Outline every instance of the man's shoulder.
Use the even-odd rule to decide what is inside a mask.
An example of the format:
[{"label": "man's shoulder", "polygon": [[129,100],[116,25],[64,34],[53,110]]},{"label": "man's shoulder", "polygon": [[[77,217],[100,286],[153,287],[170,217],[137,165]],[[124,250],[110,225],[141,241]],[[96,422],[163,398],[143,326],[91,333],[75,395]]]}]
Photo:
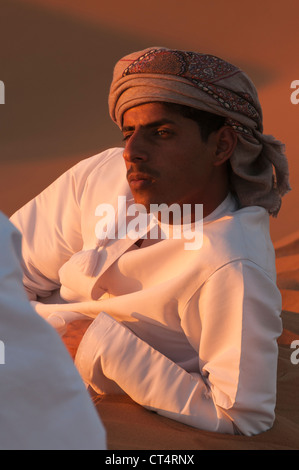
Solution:
[{"label": "man's shoulder", "polygon": [[90,174],[94,171],[96,171],[102,167],[109,164],[113,165],[117,165],[118,163],[123,165],[122,160],[123,150],[125,149],[118,147],[110,148],[85,159],[82,160],[78,163],[71,169],[74,174],[82,175],[82,173]]},{"label": "man's shoulder", "polygon": [[275,258],[273,245],[270,237],[269,226],[269,216],[267,212],[264,208],[257,206],[249,206],[228,213],[204,226],[205,235],[209,241],[209,245],[212,249],[215,248],[218,258],[222,260],[223,264],[236,260],[249,260],[262,267],[263,269],[268,270],[273,263]]},{"label": "man's shoulder", "polygon": [[126,181],[126,169],[123,157],[123,148],[110,148],[100,153],[82,160],[73,167],[61,177],[63,181],[67,178],[70,185],[70,180],[74,188],[76,188],[76,196],[79,201],[84,193],[90,196],[90,192],[97,192],[101,191],[105,188],[106,192],[110,185],[115,185],[117,181],[122,181],[124,185]]}]

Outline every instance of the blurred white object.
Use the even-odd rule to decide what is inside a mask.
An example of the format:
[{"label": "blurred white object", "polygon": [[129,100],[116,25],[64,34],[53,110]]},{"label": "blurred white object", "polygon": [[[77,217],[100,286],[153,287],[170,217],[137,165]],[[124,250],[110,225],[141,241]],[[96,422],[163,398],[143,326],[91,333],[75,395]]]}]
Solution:
[{"label": "blurred white object", "polygon": [[[2,213],[0,213],[0,239],[1,243],[0,258],[0,339],[5,352],[5,361],[0,367],[0,450],[95,450],[106,449],[106,432],[69,354],[60,338],[51,326],[36,314],[27,299],[22,283],[22,272],[20,267],[21,247],[21,235]],[[47,321],[62,334],[67,322],[59,315],[52,312]]]}]

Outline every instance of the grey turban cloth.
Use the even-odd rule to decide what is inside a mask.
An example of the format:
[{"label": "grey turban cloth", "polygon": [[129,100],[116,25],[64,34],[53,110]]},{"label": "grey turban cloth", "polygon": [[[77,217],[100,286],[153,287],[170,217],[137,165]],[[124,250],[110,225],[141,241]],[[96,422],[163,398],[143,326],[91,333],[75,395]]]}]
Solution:
[{"label": "grey turban cloth", "polygon": [[290,190],[288,165],[283,144],[270,135],[264,135],[262,111],[255,86],[247,75],[237,67],[215,56],[201,53],[176,50],[160,47],[153,47],[127,55],[119,60],[115,66],[109,97],[109,110],[112,120],[121,128],[123,114],[130,108],[149,102],[164,102],[180,104],[226,117],[225,124],[232,126],[238,137],[237,147],[230,159],[231,168],[230,177],[231,184],[242,206],[258,205],[264,207],[271,215],[276,216],[281,208],[281,197]]}]

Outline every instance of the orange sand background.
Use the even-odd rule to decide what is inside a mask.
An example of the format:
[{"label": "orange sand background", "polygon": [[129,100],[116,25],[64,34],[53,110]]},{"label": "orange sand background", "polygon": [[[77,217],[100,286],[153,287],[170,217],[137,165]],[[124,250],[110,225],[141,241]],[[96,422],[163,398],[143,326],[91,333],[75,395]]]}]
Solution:
[{"label": "orange sand background", "polygon": [[263,108],[265,132],[270,133],[286,144],[291,176],[292,192],[285,197],[279,218],[271,221],[271,234],[274,242],[299,230],[299,218],[295,212],[299,198],[299,174],[297,129],[299,121],[299,106],[291,103],[291,82],[299,78],[298,49],[298,24],[299,4],[294,0],[273,2],[268,0],[244,2],[215,0],[211,1],[191,0],[180,2],[171,0],[144,2],[138,0],[106,2],[93,0],[0,0],[0,78],[6,85],[6,104],[0,107],[0,158],[1,162],[0,209],[8,215],[41,190],[61,173],[79,160],[111,146],[120,145],[120,133],[108,116],[107,95],[114,63],[121,55],[152,45],[156,45],[208,52],[231,61],[245,70],[256,83]]},{"label": "orange sand background", "polygon": [[[132,402],[129,398],[95,397],[95,403],[107,428],[109,449],[258,449],[299,448],[299,421],[297,392],[299,385],[299,365],[293,365],[290,360],[290,343],[299,337],[299,219],[298,215],[299,197],[298,127],[299,119],[299,105],[290,104],[291,82],[299,79],[298,45],[299,41],[299,3],[295,0],[253,0],[249,2],[214,0],[170,0],[143,2],[139,0],[114,1],[86,0],[0,0],[0,78],[5,84],[5,105],[0,105],[0,210],[9,215],[38,193],[64,171],[77,162],[106,148],[122,144],[120,133],[108,116],[107,97],[114,63],[124,54],[154,45],[201,51],[217,55],[238,65],[251,76],[257,87],[264,113],[264,130],[285,143],[289,161],[292,191],[284,198],[282,209],[277,219],[271,220],[271,234],[276,247],[277,257],[278,283],[282,293],[284,330],[279,342],[280,354],[279,359],[277,419],[272,430],[256,438],[230,437],[199,431],[150,413]],[[83,331],[82,327],[74,325],[65,338],[66,345],[73,356]]]}]

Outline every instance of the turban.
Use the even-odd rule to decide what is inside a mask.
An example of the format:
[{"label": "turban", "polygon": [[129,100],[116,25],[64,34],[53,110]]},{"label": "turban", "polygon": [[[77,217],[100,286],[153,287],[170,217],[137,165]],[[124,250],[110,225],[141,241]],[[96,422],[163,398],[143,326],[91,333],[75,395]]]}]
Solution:
[{"label": "turban", "polygon": [[265,207],[271,215],[276,216],[281,206],[281,197],[290,190],[288,164],[284,151],[284,145],[272,136],[263,134],[263,122],[262,111],[255,86],[247,75],[237,67],[215,56],[201,53],[176,50],[159,47],[152,47],[126,56],[119,60],[115,67],[109,95],[109,110],[111,118],[121,128],[123,114],[130,108],[149,102],[163,102],[179,104],[202,110],[225,117],[225,125],[231,126],[237,134],[238,140],[236,148],[230,159],[230,183],[242,206],[258,205]]}]

